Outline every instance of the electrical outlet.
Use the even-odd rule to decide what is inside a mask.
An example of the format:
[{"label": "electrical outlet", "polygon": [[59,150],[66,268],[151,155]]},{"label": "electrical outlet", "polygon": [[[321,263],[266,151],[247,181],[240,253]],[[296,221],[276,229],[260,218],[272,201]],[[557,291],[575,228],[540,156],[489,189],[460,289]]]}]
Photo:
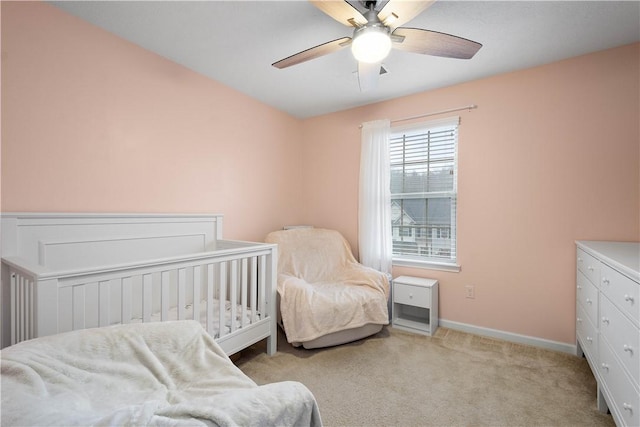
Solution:
[{"label": "electrical outlet", "polygon": [[473,299],[475,298],[475,286],[473,285],[466,285],[465,288],[466,294],[466,298]]}]

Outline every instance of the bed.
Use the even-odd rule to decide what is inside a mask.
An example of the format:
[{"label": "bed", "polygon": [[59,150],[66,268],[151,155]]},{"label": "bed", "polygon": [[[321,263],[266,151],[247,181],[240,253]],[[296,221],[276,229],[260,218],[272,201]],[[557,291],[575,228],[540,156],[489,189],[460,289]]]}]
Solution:
[{"label": "bed", "polygon": [[42,425],[70,426],[77,425],[242,426],[294,425],[321,426],[321,418],[314,395],[302,384],[294,381],[277,382],[259,386],[236,367],[199,323],[192,320],[119,325],[73,331],[25,341],[1,350],[1,382],[2,392],[0,421],[2,425]]},{"label": "bed", "polygon": [[275,307],[277,252],[277,245],[222,239],[222,215],[174,214],[25,214],[3,213],[2,218],[2,291],[0,298],[2,309],[2,348],[29,339],[83,329],[134,323],[162,322],[191,319],[199,322],[226,354],[230,355],[266,338],[268,355],[276,352],[277,338]]}]

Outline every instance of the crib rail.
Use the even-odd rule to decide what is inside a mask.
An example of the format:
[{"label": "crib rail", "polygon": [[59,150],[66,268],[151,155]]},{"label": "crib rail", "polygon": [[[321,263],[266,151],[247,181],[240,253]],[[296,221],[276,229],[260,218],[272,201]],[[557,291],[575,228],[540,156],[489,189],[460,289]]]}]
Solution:
[{"label": "crib rail", "polygon": [[[80,329],[126,323],[193,319],[201,322],[209,334],[218,340],[231,342],[238,331],[261,324],[275,324],[275,275],[277,258],[275,245],[256,244],[250,247],[238,247],[225,250],[91,270],[61,272],[33,271],[20,265],[16,260],[5,260],[11,283],[11,344],[36,337]],[[267,337],[272,331],[268,325],[255,333],[257,340]],[[230,354],[233,349],[224,349]]]}]

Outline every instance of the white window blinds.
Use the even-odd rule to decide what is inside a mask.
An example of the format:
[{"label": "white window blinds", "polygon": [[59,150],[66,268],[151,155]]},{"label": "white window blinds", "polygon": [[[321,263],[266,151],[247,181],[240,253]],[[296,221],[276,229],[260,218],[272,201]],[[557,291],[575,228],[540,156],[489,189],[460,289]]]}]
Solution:
[{"label": "white window blinds", "polygon": [[459,117],[432,121],[406,127],[392,128],[390,143],[391,205],[393,252],[394,258],[449,264],[456,264],[456,212],[457,190],[457,136]]}]

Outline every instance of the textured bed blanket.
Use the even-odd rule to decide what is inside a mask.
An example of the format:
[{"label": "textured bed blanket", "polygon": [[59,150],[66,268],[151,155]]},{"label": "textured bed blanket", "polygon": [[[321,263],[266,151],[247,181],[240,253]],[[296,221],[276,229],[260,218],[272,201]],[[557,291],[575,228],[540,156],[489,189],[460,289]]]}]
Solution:
[{"label": "textured bed blanket", "polygon": [[83,425],[158,425],[162,426],[203,425],[235,426],[298,425],[321,425],[320,415],[313,395],[302,383],[287,381],[259,386],[237,368],[196,321],[176,321],[113,326],[99,329],[88,329],[31,340],[3,349],[1,353],[1,423],[6,426]]},{"label": "textured bed blanket", "polygon": [[278,293],[280,297],[280,311],[288,342],[293,343],[303,343],[331,333],[363,326],[367,324],[388,324],[388,312],[387,303],[389,292],[389,283],[385,274],[364,266],[356,261],[348,243],[340,233],[334,230],[311,228],[304,228],[271,232],[265,242],[278,244]]}]

